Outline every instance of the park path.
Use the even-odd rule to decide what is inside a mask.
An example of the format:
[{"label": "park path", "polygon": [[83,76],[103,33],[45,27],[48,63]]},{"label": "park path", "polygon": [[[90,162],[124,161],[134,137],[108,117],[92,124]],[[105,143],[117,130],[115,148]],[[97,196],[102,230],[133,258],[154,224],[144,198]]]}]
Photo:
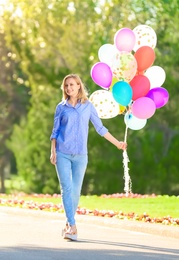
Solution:
[{"label": "park path", "polygon": [[178,227],[166,227],[159,224],[153,224],[145,225],[145,223],[138,223],[130,221],[114,220],[95,217],[81,216],[77,216],[79,239],[77,242],[69,242],[61,238],[61,229],[64,224],[63,215],[58,213],[48,213],[39,211],[18,209],[4,207],[0,207],[0,260],[61,260],[65,259],[82,260],[134,260],[179,260],[179,244]]}]

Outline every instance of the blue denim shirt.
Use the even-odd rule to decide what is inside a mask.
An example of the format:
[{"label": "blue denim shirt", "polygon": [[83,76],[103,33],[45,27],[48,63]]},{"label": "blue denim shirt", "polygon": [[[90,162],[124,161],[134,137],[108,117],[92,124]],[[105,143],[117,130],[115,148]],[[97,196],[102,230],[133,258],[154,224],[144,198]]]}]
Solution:
[{"label": "blue denim shirt", "polygon": [[108,132],[107,128],[103,126],[102,122],[98,115],[96,110],[92,103],[88,100],[84,103],[78,102],[76,106],[74,107],[66,100],[61,102],[57,105],[54,117],[54,124],[52,132],[50,139],[56,139],[57,143],[56,144],[56,151],[59,151],[63,153],[70,154],[87,154],[87,146],[89,126],[89,121],[91,121],[95,129],[99,135],[104,136]]}]

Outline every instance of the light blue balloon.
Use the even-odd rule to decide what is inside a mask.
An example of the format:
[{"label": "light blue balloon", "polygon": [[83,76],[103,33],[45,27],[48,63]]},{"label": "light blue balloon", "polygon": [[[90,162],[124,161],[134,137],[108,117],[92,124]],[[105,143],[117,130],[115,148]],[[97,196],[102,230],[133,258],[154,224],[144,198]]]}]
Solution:
[{"label": "light blue balloon", "polygon": [[132,90],[131,86],[126,82],[124,81],[119,81],[117,82],[113,85],[112,90],[113,97],[117,103],[121,104],[119,105],[127,106],[131,101],[133,93]]},{"label": "light blue balloon", "polygon": [[147,119],[140,119],[136,117],[131,113],[126,113],[124,117],[124,121],[127,127],[132,130],[139,130],[143,128],[146,124],[147,123]]}]

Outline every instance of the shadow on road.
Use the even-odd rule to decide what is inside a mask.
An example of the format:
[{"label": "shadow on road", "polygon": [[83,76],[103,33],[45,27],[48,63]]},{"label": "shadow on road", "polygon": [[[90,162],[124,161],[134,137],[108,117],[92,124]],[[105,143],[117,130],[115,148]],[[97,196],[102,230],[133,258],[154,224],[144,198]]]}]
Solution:
[{"label": "shadow on road", "polygon": [[83,239],[79,241],[78,242],[99,244],[110,245],[120,247],[133,248],[133,249],[135,248],[145,250],[155,251],[159,252],[163,252],[178,256],[179,258],[179,248],[178,250],[176,249],[162,248],[150,246],[143,245],[137,244],[130,244],[115,242],[103,241],[95,240],[91,240]]},{"label": "shadow on road", "polygon": [[[135,244],[115,243],[107,241],[91,240],[82,240],[75,242],[69,242],[69,248],[61,249],[40,247],[26,246],[20,247],[22,246],[10,247],[2,247],[0,250],[0,259],[3,260],[42,260],[62,260],[66,259],[71,260],[69,259],[78,260],[106,260],[111,259],[118,260],[116,259],[125,260],[161,260],[159,259],[166,260],[179,260],[179,250],[171,250],[171,249],[146,246]],[[87,249],[75,249],[70,248],[70,243],[86,243],[91,244],[91,248]],[[106,246],[112,245],[117,247],[111,251],[111,249],[107,250],[102,249],[100,250],[93,249],[93,244],[106,244]],[[126,247],[126,250],[123,248]]]}]

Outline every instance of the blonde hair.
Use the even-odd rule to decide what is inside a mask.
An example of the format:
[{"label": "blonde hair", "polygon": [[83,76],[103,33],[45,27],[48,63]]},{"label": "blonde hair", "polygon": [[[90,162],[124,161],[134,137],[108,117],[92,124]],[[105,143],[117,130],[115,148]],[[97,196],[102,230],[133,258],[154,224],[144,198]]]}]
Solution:
[{"label": "blonde hair", "polygon": [[76,83],[81,86],[80,87],[79,92],[77,98],[82,102],[80,103],[85,103],[88,98],[88,93],[82,81],[78,75],[76,74],[70,74],[66,76],[65,77],[62,82],[61,89],[63,93],[63,100],[65,100],[69,97],[65,91],[65,83],[67,79],[71,78],[75,79]]}]

